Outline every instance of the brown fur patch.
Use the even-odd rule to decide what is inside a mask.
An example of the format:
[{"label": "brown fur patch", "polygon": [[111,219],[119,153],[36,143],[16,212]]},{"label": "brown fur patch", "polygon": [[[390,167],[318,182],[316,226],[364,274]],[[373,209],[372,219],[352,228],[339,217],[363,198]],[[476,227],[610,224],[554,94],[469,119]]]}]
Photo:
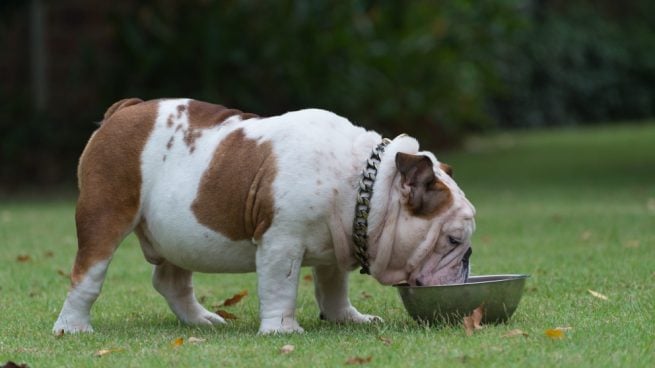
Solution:
[{"label": "brown fur patch", "polygon": [[440,163],[440,169],[442,170],[448,175],[452,178],[454,174],[451,166],[445,163]]},{"label": "brown fur patch", "polygon": [[233,240],[260,239],[272,223],[274,214],[274,202],[272,185],[277,173],[277,164],[270,142],[259,143],[246,137],[242,129],[237,129],[221,141],[201,181],[197,196],[192,205],[192,210],[199,222]]},{"label": "brown fur patch", "polygon": [[124,108],[130,106],[143,102],[144,101],[138,98],[126,98],[128,99],[123,99],[113,104],[107,110],[104,115],[104,121],[108,120],[115,112]]},{"label": "brown fur patch", "polygon": [[177,107],[178,115],[177,113],[177,118],[180,119],[182,115],[183,112],[186,111],[186,106],[184,105],[178,105]]},{"label": "brown fur patch", "polygon": [[[409,201],[405,204],[410,213],[415,216],[427,219],[431,219],[440,214],[453,205],[453,200],[452,195],[449,188],[439,181],[438,183],[433,189],[429,191],[418,201],[410,195]],[[420,203],[417,207],[416,203]]]},{"label": "brown fur patch", "polygon": [[198,129],[194,129],[190,127],[190,128],[185,131],[184,134],[183,140],[189,149],[190,153],[193,153],[195,150],[195,144],[196,140],[202,136],[202,130]]},{"label": "brown fur patch", "polygon": [[78,249],[71,277],[73,285],[80,281],[90,267],[99,261],[109,259],[124,236],[130,231],[140,204],[141,176],[140,157],[148,137],[152,131],[157,112],[158,101],[143,102],[138,99],[126,99],[118,102],[107,110],[103,124],[93,135],[82,154],[78,168],[78,176],[80,193],[76,210],[76,219],[78,242]]},{"label": "brown fur patch", "polygon": [[[195,100],[191,100],[188,105],[188,120],[189,126],[183,132],[183,140],[191,154],[196,150],[195,141],[202,136],[202,130],[221,124],[230,117],[237,116],[243,120],[257,117],[257,115],[249,113],[245,113],[239,110],[227,108],[223,106]],[[187,109],[186,105],[179,105],[177,108],[177,119],[180,119],[182,115]],[[172,114],[168,117],[167,124],[169,128],[173,126],[174,115]],[[176,132],[182,127],[178,125]]]},{"label": "brown fur patch", "polygon": [[452,206],[454,201],[451,190],[442,182],[437,180],[431,190],[428,190],[426,195],[424,198],[424,208],[416,213],[419,216],[430,218],[436,216]]},{"label": "brown fur patch", "polygon": [[249,113],[245,113],[239,110],[227,108],[223,106],[195,100],[191,100],[188,105],[188,111],[189,127],[192,129],[199,129],[210,128],[220,124],[229,118],[234,116],[238,116],[243,120],[258,117],[257,115]]},{"label": "brown fur patch", "polygon": [[451,190],[441,181],[437,179],[433,170],[432,162],[427,156],[398,153],[396,156],[396,165],[402,176],[402,184],[410,188],[406,204],[410,212],[415,216],[431,218],[437,215],[454,204]]}]

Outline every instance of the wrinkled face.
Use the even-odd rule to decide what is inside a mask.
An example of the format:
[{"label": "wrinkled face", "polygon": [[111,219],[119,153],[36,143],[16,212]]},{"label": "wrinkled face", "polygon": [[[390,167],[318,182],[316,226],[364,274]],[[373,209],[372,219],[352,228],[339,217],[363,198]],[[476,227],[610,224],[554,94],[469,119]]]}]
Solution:
[{"label": "wrinkled face", "polygon": [[445,215],[444,221],[438,232],[434,249],[411,271],[408,281],[411,285],[421,286],[450,284],[466,282],[470,271],[469,258],[472,254],[471,237],[475,227],[473,206],[468,206],[455,207]]},{"label": "wrinkled face", "polygon": [[401,175],[400,182],[402,197],[401,215],[398,220],[392,255],[388,269],[377,277],[380,282],[387,284],[406,281],[415,286],[430,286],[466,282],[469,274],[469,258],[472,253],[471,244],[471,237],[475,229],[475,209],[451,177],[452,172],[448,166],[437,162],[426,155],[412,155],[400,153],[396,157],[396,165]]}]

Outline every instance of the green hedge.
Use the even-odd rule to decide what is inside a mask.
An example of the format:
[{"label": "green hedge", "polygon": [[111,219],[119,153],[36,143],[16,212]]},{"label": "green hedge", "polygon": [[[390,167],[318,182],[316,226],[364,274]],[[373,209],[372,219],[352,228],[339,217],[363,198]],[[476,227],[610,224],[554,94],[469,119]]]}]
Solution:
[{"label": "green hedge", "polygon": [[[6,106],[0,113],[3,165],[0,171],[3,182],[15,180],[19,171],[28,179],[43,173],[39,157],[49,157],[52,173],[38,180],[45,182],[72,176],[73,162],[93,127],[89,121],[98,120],[113,101],[130,96],[145,98],[185,96],[211,101],[266,115],[306,107],[318,107],[332,110],[363,125],[389,135],[404,131],[417,135],[429,149],[454,144],[471,131],[513,127],[527,127],[602,122],[652,117],[655,113],[655,6],[651,0],[548,1],[544,0],[370,1],[213,0],[117,1],[120,6],[104,18],[113,33],[110,58],[90,44],[79,56],[67,85],[83,85],[97,92],[96,98],[79,103],[74,114],[53,107],[40,117],[30,112],[29,92],[2,90]],[[4,10],[24,7],[24,3],[13,1]],[[56,127],[54,133],[42,131],[44,126]],[[67,96],[72,102],[83,96]],[[58,94],[67,90],[57,85]]]},{"label": "green hedge", "polygon": [[513,41],[513,46],[505,56],[498,71],[504,87],[502,92],[491,97],[494,117],[500,127],[525,127],[580,123],[591,123],[650,118],[655,114],[655,11],[655,3],[648,1],[600,1],[592,2],[572,1],[564,7],[542,7],[533,10],[524,30]]},{"label": "green hedge", "polygon": [[485,105],[500,83],[495,66],[490,60],[521,20],[512,2],[446,1],[389,1],[385,2],[341,1],[240,1],[226,8],[223,3],[199,1],[189,7],[189,2],[161,5],[141,5],[131,16],[118,18],[123,63],[116,72],[127,76],[128,86],[122,83],[114,88],[126,94],[183,95],[224,102],[264,114],[273,114],[309,106],[331,109],[369,126],[389,131],[406,130],[425,135],[435,131],[443,135],[433,134],[436,141],[449,139],[472,127],[482,127],[492,122]]}]

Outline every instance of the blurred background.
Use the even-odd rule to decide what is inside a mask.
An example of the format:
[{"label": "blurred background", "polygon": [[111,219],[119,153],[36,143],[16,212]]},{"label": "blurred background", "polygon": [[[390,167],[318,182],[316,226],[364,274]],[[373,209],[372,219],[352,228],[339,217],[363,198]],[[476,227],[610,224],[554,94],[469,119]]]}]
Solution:
[{"label": "blurred background", "polygon": [[11,192],[34,188],[74,187],[76,160],[91,133],[109,105],[122,98],[192,97],[267,116],[305,107],[317,107],[332,110],[363,126],[393,137],[403,131],[420,138],[423,147],[439,152],[458,147],[469,134],[563,125],[615,124],[651,118],[655,115],[655,2],[651,0],[510,0],[370,1],[152,0],[1,0],[0,7],[0,191]]}]

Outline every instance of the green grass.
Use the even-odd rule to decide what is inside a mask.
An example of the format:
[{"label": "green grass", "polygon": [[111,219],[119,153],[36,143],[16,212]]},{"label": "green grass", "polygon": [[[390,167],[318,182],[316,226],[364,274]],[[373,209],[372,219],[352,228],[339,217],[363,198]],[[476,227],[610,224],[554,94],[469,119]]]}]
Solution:
[{"label": "green grass", "polygon": [[[96,333],[55,337],[49,333],[67,291],[68,280],[58,273],[69,271],[75,251],[72,200],[3,200],[0,205],[0,365],[9,359],[35,367],[58,366],[303,366],[344,366],[350,356],[373,357],[368,366],[462,366],[466,367],[547,366],[600,366],[655,367],[655,130],[652,125],[505,134],[471,140],[465,151],[441,155],[442,160],[454,165],[456,178],[478,210],[473,273],[531,273],[517,314],[506,324],[489,326],[468,338],[461,327],[431,328],[416,324],[405,313],[395,290],[354,272],[351,277],[351,300],[361,311],[382,316],[386,323],[369,326],[336,326],[318,320],[311,282],[301,280],[297,317],[307,333],[288,336],[257,336],[257,303],[255,275],[197,275],[197,293],[209,307],[245,288],[251,293],[237,306],[225,308],[240,318],[228,326],[214,329],[198,329],[180,325],[150,284],[150,271],[133,236],[117,251],[101,296],[91,314]],[[571,326],[564,339],[556,341],[544,336],[545,329]],[[191,337],[206,338],[206,342],[172,348],[172,340]],[[525,331],[529,337],[502,337],[513,328]],[[278,351],[284,344],[295,345],[295,351],[285,356]],[[93,356],[99,349],[122,349],[102,357]],[[590,295],[588,288],[605,294],[610,300],[604,301]],[[17,262],[19,255],[30,255],[29,262]],[[391,345],[384,344],[380,337],[391,339]]]}]

